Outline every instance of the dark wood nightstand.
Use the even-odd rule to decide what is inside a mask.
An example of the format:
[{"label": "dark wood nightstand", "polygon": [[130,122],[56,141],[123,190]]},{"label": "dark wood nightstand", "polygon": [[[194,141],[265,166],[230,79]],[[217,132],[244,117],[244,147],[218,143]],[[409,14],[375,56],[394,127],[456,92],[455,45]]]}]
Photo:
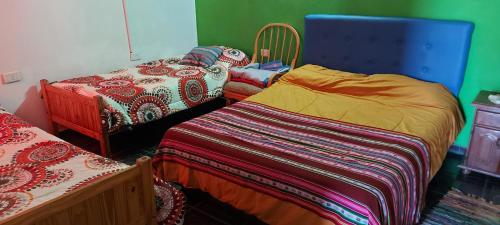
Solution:
[{"label": "dark wood nightstand", "polygon": [[467,174],[471,171],[477,172],[493,176],[499,178],[500,176],[500,105],[496,105],[490,101],[489,102],[488,96],[497,92],[481,91],[473,103],[476,108],[475,117],[473,128],[468,151],[467,150],[465,161],[460,167],[464,169],[464,173]]}]

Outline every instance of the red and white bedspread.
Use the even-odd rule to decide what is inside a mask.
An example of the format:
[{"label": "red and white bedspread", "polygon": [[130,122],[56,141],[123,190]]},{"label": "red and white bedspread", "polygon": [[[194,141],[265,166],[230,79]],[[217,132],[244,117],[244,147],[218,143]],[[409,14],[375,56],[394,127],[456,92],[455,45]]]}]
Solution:
[{"label": "red and white bedspread", "polygon": [[[58,197],[73,190],[80,188],[118,171],[125,169],[128,165],[105,158],[81,149],[55,137],[11,114],[0,109],[0,221],[26,210]],[[182,221],[182,209],[184,202],[183,194],[168,184],[155,179],[156,201],[164,204],[158,206],[158,219],[162,221]]]},{"label": "red and white bedspread", "polygon": [[102,177],[128,167],[127,165],[106,159],[78,148],[51,135],[4,111],[0,111],[0,218],[6,218],[31,207],[35,206],[92,182]]},{"label": "red and white bedspread", "polygon": [[282,200],[292,202],[314,212],[336,224],[413,224],[419,219],[430,174],[429,152],[426,142],[416,137],[384,130],[356,125],[289,112],[250,102],[241,102],[181,124],[170,129],[166,134],[154,159],[155,164],[164,161],[170,161],[220,177],[242,186],[251,188]]},{"label": "red and white bedspread", "polygon": [[206,68],[182,65],[178,64],[183,56],[158,60],[143,64],[136,67],[117,71],[109,74],[99,74],[66,80],[52,84],[54,86],[68,89],[87,96],[102,96],[105,103],[105,115],[109,131],[114,132],[125,126],[141,124],[166,117],[167,115],[193,107],[222,95],[223,86],[228,78],[228,66],[221,62]]}]

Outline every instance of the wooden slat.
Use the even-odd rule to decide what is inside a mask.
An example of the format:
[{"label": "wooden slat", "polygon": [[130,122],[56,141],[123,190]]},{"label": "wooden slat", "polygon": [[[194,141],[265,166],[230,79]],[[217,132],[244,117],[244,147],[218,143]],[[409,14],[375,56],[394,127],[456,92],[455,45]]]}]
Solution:
[{"label": "wooden slat", "polygon": [[284,35],[283,33],[283,37],[281,49],[280,60],[283,61],[283,55],[285,47],[287,33],[287,29],[285,27],[283,30]]},{"label": "wooden slat", "polygon": [[276,28],[277,32],[276,30],[276,38],[275,42],[274,55],[273,60],[276,60],[276,58],[278,51],[279,40],[280,28],[278,25]]},{"label": "wooden slat", "polygon": [[[265,30],[263,35],[262,42],[262,48],[260,49],[256,49],[255,52],[256,53],[258,54],[260,51],[261,57],[261,61],[260,59],[261,63],[263,60],[263,56],[261,50],[263,48],[265,48],[266,32]],[[258,35],[256,42],[257,44],[258,40],[259,36]]]},{"label": "wooden slat", "polygon": [[270,31],[269,44],[269,55],[267,57],[267,62],[269,62],[272,54],[271,50],[272,46],[273,34],[274,30],[273,28],[275,27],[271,27]]},{"label": "wooden slat", "polygon": [[75,124],[71,123],[64,119],[58,116],[53,116],[51,120],[65,127],[69,126],[73,127],[71,129],[76,131],[82,134],[95,139],[98,139],[101,135],[95,131],[91,130],[88,129],[77,124]]},{"label": "wooden slat", "polygon": [[290,39],[288,49],[287,63],[289,66],[290,62],[290,59],[291,49],[293,41],[293,36],[290,36]]},{"label": "wooden slat", "polygon": [[[146,169],[152,167],[150,159],[146,157],[138,160],[137,165],[100,180],[90,185],[71,192],[20,213],[1,222],[0,225],[32,225],[36,224],[44,225],[48,224],[53,225],[106,225],[111,224],[128,225],[143,224],[147,225],[156,223],[155,217],[156,213],[154,205],[152,170]],[[113,194],[117,190],[125,190],[128,188],[129,192],[126,194]],[[114,197],[113,201],[109,200]],[[131,188],[134,187],[133,192]]]}]

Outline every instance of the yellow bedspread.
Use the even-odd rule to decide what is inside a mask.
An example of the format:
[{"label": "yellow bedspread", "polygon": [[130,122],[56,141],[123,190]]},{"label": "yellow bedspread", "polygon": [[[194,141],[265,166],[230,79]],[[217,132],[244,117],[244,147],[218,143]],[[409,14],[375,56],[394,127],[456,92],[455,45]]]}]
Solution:
[{"label": "yellow bedspread", "polygon": [[447,151],[454,141],[463,126],[463,119],[456,98],[441,85],[421,81],[401,75],[379,74],[368,76],[361,74],[356,74],[327,69],[321,66],[307,65],[292,71],[281,78],[276,84],[260,93],[245,100],[247,100],[294,112],[325,118],[400,132],[420,137],[428,143],[431,151],[431,175],[434,176],[441,166]]}]

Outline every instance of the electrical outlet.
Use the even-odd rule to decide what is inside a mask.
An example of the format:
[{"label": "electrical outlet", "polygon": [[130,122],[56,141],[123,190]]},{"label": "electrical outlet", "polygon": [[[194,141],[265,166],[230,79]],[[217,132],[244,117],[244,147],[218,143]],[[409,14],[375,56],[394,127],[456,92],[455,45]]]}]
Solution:
[{"label": "electrical outlet", "polygon": [[21,81],[23,78],[22,73],[19,71],[12,71],[14,72],[10,72],[3,74],[1,74],[2,82],[5,84],[7,84]]},{"label": "electrical outlet", "polygon": [[139,54],[135,52],[131,52],[130,55],[130,60],[133,61],[137,61],[141,60],[141,58]]}]

